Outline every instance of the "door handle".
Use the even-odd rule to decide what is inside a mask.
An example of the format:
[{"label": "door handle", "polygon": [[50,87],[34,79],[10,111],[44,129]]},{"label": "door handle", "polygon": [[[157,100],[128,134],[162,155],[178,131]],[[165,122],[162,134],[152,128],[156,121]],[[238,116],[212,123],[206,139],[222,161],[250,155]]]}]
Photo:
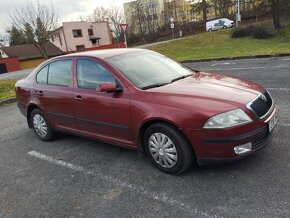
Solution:
[{"label": "door handle", "polygon": [[82,100],[82,96],[78,95],[74,97],[75,100],[79,102],[83,101]]},{"label": "door handle", "polygon": [[36,92],[39,96],[43,96],[44,93],[42,92],[44,91],[38,90]]}]

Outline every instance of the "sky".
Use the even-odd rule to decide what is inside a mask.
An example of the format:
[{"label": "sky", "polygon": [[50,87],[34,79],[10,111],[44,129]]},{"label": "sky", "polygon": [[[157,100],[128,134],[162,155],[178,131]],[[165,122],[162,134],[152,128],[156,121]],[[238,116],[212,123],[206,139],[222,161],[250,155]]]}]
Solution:
[{"label": "sky", "polygon": [[[39,4],[49,4],[52,2],[56,10],[59,14],[60,22],[66,21],[70,21],[79,20],[79,16],[87,16],[93,13],[94,7],[101,6],[108,7],[113,4],[118,6],[123,7],[123,3],[131,1],[132,0],[38,0]],[[0,0],[0,13],[1,17],[0,22],[0,36],[4,37],[7,27],[9,27],[9,14],[12,14],[14,9],[21,5],[25,5],[26,0]],[[37,4],[37,0],[30,0],[28,0],[34,4]]]}]

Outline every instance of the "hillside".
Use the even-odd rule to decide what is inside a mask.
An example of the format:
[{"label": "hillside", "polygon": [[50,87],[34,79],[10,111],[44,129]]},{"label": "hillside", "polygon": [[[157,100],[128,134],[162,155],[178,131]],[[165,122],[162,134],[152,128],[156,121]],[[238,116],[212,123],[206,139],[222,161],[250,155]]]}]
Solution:
[{"label": "hillside", "polygon": [[234,29],[223,30],[212,32],[208,32],[188,37],[182,39],[161,44],[147,47],[149,49],[159,52],[178,61],[201,60],[206,59],[225,58],[244,57],[249,56],[283,54],[290,54],[290,27],[275,32],[273,37],[269,39],[255,39],[248,37],[235,39],[231,38],[231,33]]}]

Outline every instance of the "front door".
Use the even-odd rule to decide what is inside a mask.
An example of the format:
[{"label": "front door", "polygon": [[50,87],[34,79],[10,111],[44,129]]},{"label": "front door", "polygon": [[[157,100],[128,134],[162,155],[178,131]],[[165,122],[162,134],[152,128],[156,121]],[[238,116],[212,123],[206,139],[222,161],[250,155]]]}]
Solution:
[{"label": "front door", "polygon": [[[83,134],[97,138],[111,141],[129,146],[132,146],[131,122],[131,118],[129,98],[129,93],[125,86],[121,85],[112,73],[107,70],[103,65],[92,59],[80,59],[77,60],[76,67],[76,79],[77,83],[73,94],[75,103],[76,119],[79,129]],[[110,82],[115,83],[122,87],[123,91],[121,92],[102,93],[97,91],[96,90],[97,85],[104,82]]]}]

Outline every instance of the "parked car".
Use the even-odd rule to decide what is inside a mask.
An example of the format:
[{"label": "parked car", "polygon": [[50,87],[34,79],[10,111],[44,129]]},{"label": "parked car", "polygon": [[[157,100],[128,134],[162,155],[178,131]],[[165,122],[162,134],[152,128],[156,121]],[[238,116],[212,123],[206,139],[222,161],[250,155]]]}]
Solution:
[{"label": "parked car", "polygon": [[230,28],[234,26],[234,21],[230,20],[226,18],[220,18],[222,19],[217,19],[206,22],[206,31],[217,31],[215,30]]},{"label": "parked car", "polygon": [[270,93],[263,87],[254,83],[223,75],[195,71],[162,55],[152,51],[140,49],[112,49],[70,54],[50,59],[39,66],[26,78],[16,83],[16,95],[19,109],[27,119],[28,126],[33,129],[38,138],[45,141],[52,140],[56,132],[63,132],[75,134],[135,149],[147,153],[150,159],[160,170],[173,174],[179,174],[187,170],[196,161],[199,165],[240,159],[261,149],[271,140],[273,131],[278,120],[276,107]]}]

